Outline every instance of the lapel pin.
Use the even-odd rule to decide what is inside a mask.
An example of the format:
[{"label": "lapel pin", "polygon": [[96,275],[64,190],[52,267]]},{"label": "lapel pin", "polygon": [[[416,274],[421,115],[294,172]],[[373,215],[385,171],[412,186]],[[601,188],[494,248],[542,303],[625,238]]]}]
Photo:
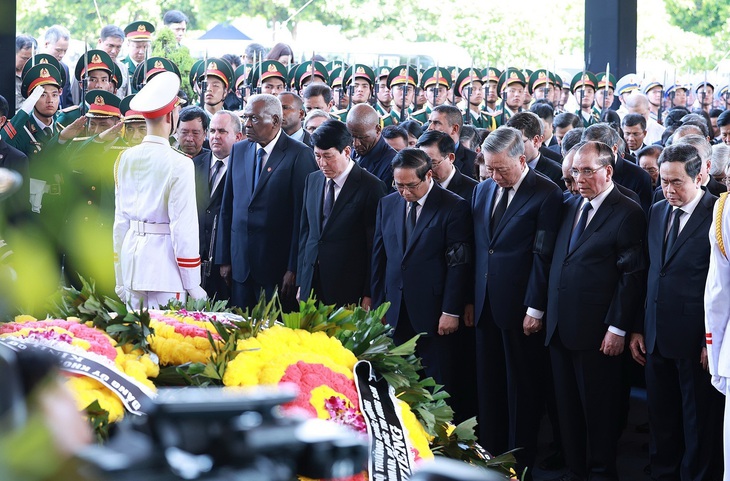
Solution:
[{"label": "lapel pin", "polygon": [[272,168],[271,170],[271,167],[268,167],[267,170],[267,172],[271,172]]}]

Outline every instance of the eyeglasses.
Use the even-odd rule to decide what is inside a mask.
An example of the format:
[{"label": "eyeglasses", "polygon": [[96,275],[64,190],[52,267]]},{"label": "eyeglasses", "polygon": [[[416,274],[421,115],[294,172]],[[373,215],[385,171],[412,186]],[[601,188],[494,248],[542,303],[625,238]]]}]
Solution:
[{"label": "eyeglasses", "polygon": [[592,178],[596,172],[606,167],[606,164],[596,169],[588,169],[588,168],[577,170],[579,169],[570,169],[570,173],[573,178],[577,178],[580,174],[585,178]]},{"label": "eyeglasses", "polygon": [[436,168],[440,166],[440,165],[446,161],[446,158],[441,159],[443,160],[436,161],[432,160],[431,165],[432,163],[432,167],[436,167]]},{"label": "eyeglasses", "polygon": [[401,184],[394,181],[393,180],[392,187],[401,192],[404,190],[408,190],[408,191],[412,192],[419,187],[422,182],[423,184],[423,180],[422,180],[417,183],[413,184]]}]

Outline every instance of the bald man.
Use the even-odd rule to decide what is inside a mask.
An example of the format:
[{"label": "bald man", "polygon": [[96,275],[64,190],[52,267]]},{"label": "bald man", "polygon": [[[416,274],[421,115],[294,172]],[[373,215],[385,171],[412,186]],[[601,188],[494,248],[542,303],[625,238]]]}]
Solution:
[{"label": "bald man", "polygon": [[354,151],[352,158],[363,168],[383,181],[388,188],[392,188],[393,178],[391,162],[397,153],[385,140],[381,133],[380,117],[374,108],[367,104],[359,104],[352,107],[347,115],[346,126],[353,139],[353,147]]},{"label": "bald man", "polygon": [[640,93],[635,93],[627,97],[625,104],[629,113],[633,113],[641,115],[646,119],[647,123],[646,131],[647,131],[644,141],[645,144],[649,145],[661,141],[662,135],[665,129],[655,120],[650,117],[650,104],[647,96]]}]

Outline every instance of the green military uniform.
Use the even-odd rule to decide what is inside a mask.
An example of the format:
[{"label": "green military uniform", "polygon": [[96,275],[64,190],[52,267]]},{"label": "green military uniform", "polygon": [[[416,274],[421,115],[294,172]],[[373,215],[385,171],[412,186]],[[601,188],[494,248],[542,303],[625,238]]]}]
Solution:
[{"label": "green military uniform", "polygon": [[454,87],[455,91],[466,101],[466,108],[463,114],[463,121],[465,125],[470,125],[476,128],[482,128],[492,130],[494,129],[494,120],[489,114],[477,107],[477,113],[469,107],[470,91],[466,89],[482,89],[484,82],[484,74],[479,70],[470,68],[462,71],[457,78]]},{"label": "green military uniform", "polygon": [[[400,86],[412,87],[415,92],[417,86],[418,74],[416,68],[411,65],[400,65],[393,68],[388,75],[387,84],[388,88],[392,91],[394,86]],[[400,99],[393,96],[393,99],[389,116],[391,120],[391,125],[398,125],[401,121],[401,112],[400,108],[402,103],[402,96]],[[409,106],[404,113],[404,120],[411,120],[413,111]]]},{"label": "green military uniform", "polygon": [[[75,79],[80,82],[83,82],[83,78],[90,72],[100,70],[108,73],[110,81],[114,82],[114,75],[118,68],[107,53],[101,50],[93,50],[88,51],[78,59],[75,69]],[[56,121],[63,129],[81,117],[83,110],[80,105],[67,108],[59,112]],[[89,60],[84,60],[86,56]],[[121,82],[118,78],[116,82]]]},{"label": "green military uniform", "polygon": [[[481,110],[486,113],[493,113],[499,110],[501,106],[501,101],[498,96],[499,96],[498,85],[499,79],[502,73],[500,70],[492,67],[486,67],[482,73],[482,82],[485,88],[484,103]],[[487,105],[488,98],[492,91],[496,92],[497,97],[494,110],[493,110]],[[493,86],[492,83],[498,84]]]},{"label": "green military uniform", "polygon": [[[576,94],[577,89],[591,88],[595,91],[598,81],[595,75],[592,72],[586,71],[578,73],[574,76],[571,82],[571,91],[577,99],[579,104],[581,103],[580,94]],[[591,107],[590,114],[586,114],[580,109],[574,113],[582,120],[584,129],[600,122],[600,111],[593,104]]]},{"label": "green military uniform", "polygon": [[[616,80],[613,74],[606,75],[606,72],[601,72],[597,74],[596,73],[597,83],[596,91],[602,90],[607,88],[615,92]],[[599,116],[601,116],[604,109],[603,105],[597,103],[593,106],[599,111]],[[606,105],[605,109],[610,109],[612,105]]]},{"label": "green military uniform", "polygon": [[175,73],[181,79],[181,74],[179,68],[174,62],[162,57],[150,57],[136,69],[133,77],[130,81],[133,88],[141,89],[149,80],[159,73],[167,71]]},{"label": "green military uniform", "polygon": [[[136,21],[129,24],[124,30],[126,38],[128,42],[145,42],[150,43],[148,50],[151,48],[152,35],[155,30],[154,26],[150,23],[145,21]],[[129,82],[133,79],[137,66],[129,55],[119,61],[127,67]],[[134,86],[130,85],[131,93],[137,93],[138,89]]]},{"label": "green military uniform", "polygon": [[322,83],[328,84],[329,78],[329,74],[324,64],[318,61],[310,60],[312,61],[303,62],[296,66],[292,72],[292,77],[290,80],[290,86],[296,91],[301,93],[309,83],[318,81]]},{"label": "green military uniform", "polygon": [[510,85],[517,84],[521,85],[523,88],[527,86],[527,81],[522,71],[515,68],[509,67],[500,75],[497,88],[502,98],[502,104],[499,110],[489,114],[492,117],[493,121],[492,125],[496,128],[506,124],[511,117],[511,116],[520,111],[521,105],[515,113],[506,105],[505,92]]}]

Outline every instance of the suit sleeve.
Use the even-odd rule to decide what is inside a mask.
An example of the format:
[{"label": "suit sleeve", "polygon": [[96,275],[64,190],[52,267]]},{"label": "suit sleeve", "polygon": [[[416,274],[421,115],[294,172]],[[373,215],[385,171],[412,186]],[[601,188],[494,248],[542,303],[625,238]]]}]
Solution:
[{"label": "suit sleeve", "polygon": [[619,272],[618,285],[614,293],[605,321],[607,325],[629,332],[632,328],[645,296],[646,288],[646,261],[644,244],[647,226],[644,212],[639,210],[632,210],[623,221],[617,232],[617,262],[616,266]]},{"label": "suit sleeve", "polygon": [[[717,222],[719,207],[723,199],[715,203],[713,214],[713,223],[709,233],[711,248],[709,268],[705,289],[704,301],[705,305],[706,341],[709,364],[709,370],[712,377],[712,384],[725,395],[727,378],[730,370],[728,366],[721,363],[728,358],[726,352],[730,346],[724,346],[724,340],[730,315],[730,297],[727,292],[727,288],[730,284],[730,261],[722,252],[718,241]],[[730,252],[730,206],[726,202],[724,209],[720,230],[726,254]]]},{"label": "suit sleeve", "polygon": [[535,234],[535,239],[533,247],[533,260],[524,301],[525,306],[544,312],[547,308],[548,278],[555,245],[555,241],[562,217],[562,191],[557,187],[550,190],[549,194],[544,198],[540,206]]},{"label": "suit sleeve", "polygon": [[472,272],[471,250],[472,246],[473,228],[469,204],[461,198],[450,213],[447,220],[446,235],[447,259],[450,252],[461,252],[456,258],[447,262],[442,311],[446,313],[462,314],[464,310],[465,298],[464,294]]},{"label": "suit sleeve", "polygon": [[305,146],[301,145],[299,152],[294,161],[292,185],[293,191],[293,222],[288,265],[287,270],[296,273],[297,269],[299,245],[299,235],[305,183],[307,177],[310,173],[316,171],[317,167],[314,157],[313,150]]},{"label": "suit sleeve", "polygon": [[195,187],[195,175],[193,163],[185,158],[171,180],[170,192],[168,204],[168,209],[170,220],[170,228],[172,245],[184,289],[188,290],[201,285],[201,262],[199,244],[199,234]]},{"label": "suit sleeve", "polygon": [[[386,188],[384,183],[378,179],[377,183],[373,183],[373,188],[369,189],[365,207],[364,215],[365,231],[367,237],[366,242],[368,252],[372,255],[376,222],[376,218],[379,202],[386,194]],[[365,282],[362,297],[372,297],[371,286],[371,282]],[[371,270],[372,264],[367,263],[366,279],[371,279],[372,275]]]},{"label": "suit sleeve", "polygon": [[[301,210],[299,236],[298,259],[296,272],[300,275],[304,271],[305,251],[310,231],[307,205],[307,201],[309,186],[309,176],[307,176],[304,186],[303,197],[303,205]],[[310,297],[308,292],[301,292],[302,299]],[[297,285],[302,286],[302,280],[299,275],[297,281]]]},{"label": "suit sleeve", "polygon": [[242,162],[242,159],[236,158],[236,146],[235,143],[231,151],[227,175],[226,175],[219,217],[216,237],[215,260],[215,265],[231,265],[231,232],[233,205],[233,185],[234,171],[238,162]]},{"label": "suit sleeve", "polygon": [[375,218],[372,253],[371,282],[372,307],[376,308],[382,304],[385,300],[385,283],[387,256],[383,240],[383,233],[382,229],[383,217],[383,199],[381,199],[378,205]]}]

